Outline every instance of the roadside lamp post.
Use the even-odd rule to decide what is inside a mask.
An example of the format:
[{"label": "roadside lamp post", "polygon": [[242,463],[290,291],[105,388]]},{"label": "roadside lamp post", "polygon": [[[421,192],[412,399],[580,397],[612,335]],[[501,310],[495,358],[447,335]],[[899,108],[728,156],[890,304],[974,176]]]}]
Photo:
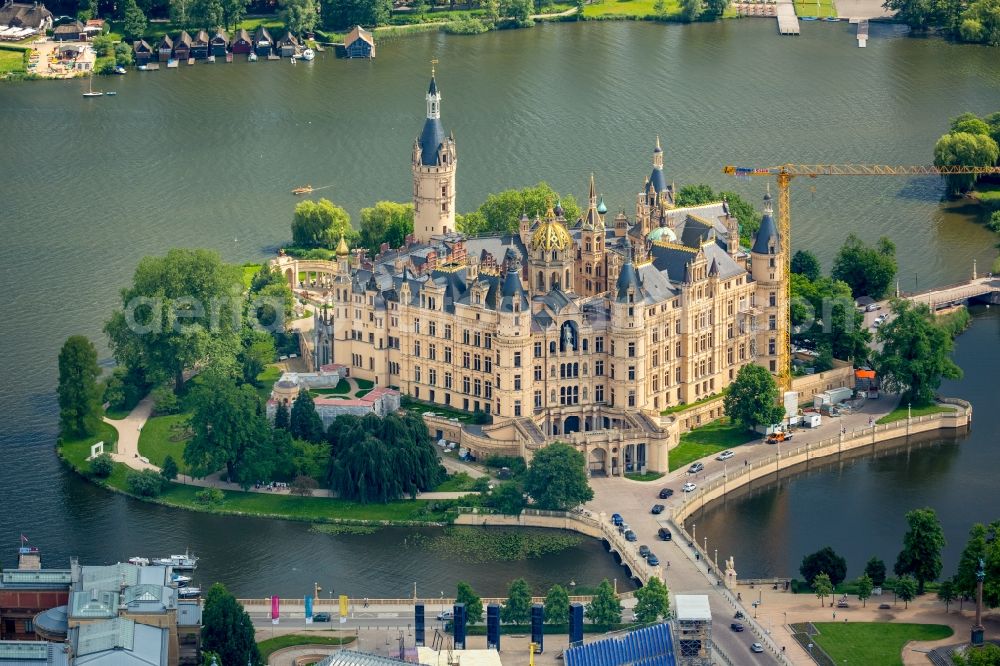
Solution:
[{"label": "roadside lamp post", "polygon": [[692,523],[692,540],[696,542],[696,523]]},{"label": "roadside lamp post", "polygon": [[704,539],[704,550],[707,557],[707,536],[705,536]]}]

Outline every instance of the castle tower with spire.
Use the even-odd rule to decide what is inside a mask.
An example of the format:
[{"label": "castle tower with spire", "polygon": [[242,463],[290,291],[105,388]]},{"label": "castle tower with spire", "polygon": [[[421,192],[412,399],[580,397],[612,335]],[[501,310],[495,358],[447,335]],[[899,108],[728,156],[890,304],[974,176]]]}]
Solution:
[{"label": "castle tower with spire", "polygon": [[787,303],[783,298],[781,286],[784,278],[783,270],[786,239],[781,239],[774,219],[771,195],[768,190],[764,197],[763,217],[751,249],[751,272],[755,287],[754,300],[758,314],[754,328],[756,333],[755,343],[757,362],[775,374],[779,374],[782,370],[779,363],[781,346],[785,343],[783,332],[787,325]]},{"label": "castle tower with spire", "polygon": [[577,265],[576,293],[586,296],[593,296],[607,291],[607,283],[605,255],[605,221],[604,216],[607,210],[602,199],[598,200],[593,173],[591,174],[589,186],[588,208],[579,222],[580,231],[579,250],[580,260]]},{"label": "castle tower with spire", "polygon": [[453,135],[446,135],[440,119],[441,95],[437,86],[433,67],[432,74],[426,98],[426,119],[420,135],[415,139],[412,158],[414,218],[414,236],[418,242],[427,242],[433,237],[455,232],[455,211],[457,154]]}]

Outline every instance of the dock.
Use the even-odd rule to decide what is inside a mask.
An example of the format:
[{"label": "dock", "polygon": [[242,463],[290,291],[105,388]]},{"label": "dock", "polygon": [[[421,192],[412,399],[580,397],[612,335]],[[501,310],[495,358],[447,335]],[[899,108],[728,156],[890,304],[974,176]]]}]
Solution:
[{"label": "dock", "polygon": [[798,19],[796,15],[794,5],[791,0],[778,0],[777,5],[777,17],[779,34],[784,35],[800,35],[800,27]]},{"label": "dock", "polygon": [[865,19],[859,19],[857,23],[857,39],[859,48],[865,48],[869,34],[869,21],[866,17]]}]

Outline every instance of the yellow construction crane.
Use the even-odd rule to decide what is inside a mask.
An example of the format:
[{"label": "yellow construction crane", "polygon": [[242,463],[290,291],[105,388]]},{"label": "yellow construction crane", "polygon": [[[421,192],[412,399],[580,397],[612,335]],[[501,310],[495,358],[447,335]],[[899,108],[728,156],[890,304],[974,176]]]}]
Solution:
[{"label": "yellow construction crane", "polygon": [[791,245],[790,186],[792,179],[798,176],[816,177],[823,176],[903,176],[926,175],[967,175],[1000,174],[1000,167],[937,166],[903,166],[852,164],[826,165],[783,164],[778,166],[757,168],[725,166],[722,171],[727,175],[747,178],[757,176],[775,177],[778,189],[778,230],[784,253],[783,270],[783,281],[779,296],[779,317],[784,321],[777,360],[779,386],[784,392],[791,389],[790,322],[790,279]]}]

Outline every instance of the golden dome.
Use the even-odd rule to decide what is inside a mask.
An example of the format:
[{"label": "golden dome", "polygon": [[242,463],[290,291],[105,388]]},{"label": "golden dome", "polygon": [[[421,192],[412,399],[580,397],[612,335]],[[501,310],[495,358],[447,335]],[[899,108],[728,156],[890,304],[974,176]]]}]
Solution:
[{"label": "golden dome", "polygon": [[544,219],[532,235],[531,246],[533,250],[541,249],[546,250],[564,250],[570,247],[573,242],[569,232],[563,224],[556,220],[555,214],[550,203]]},{"label": "golden dome", "polygon": [[338,257],[343,256],[348,256],[350,253],[350,251],[343,234],[341,234],[340,240],[338,245],[336,249],[336,254]]}]

